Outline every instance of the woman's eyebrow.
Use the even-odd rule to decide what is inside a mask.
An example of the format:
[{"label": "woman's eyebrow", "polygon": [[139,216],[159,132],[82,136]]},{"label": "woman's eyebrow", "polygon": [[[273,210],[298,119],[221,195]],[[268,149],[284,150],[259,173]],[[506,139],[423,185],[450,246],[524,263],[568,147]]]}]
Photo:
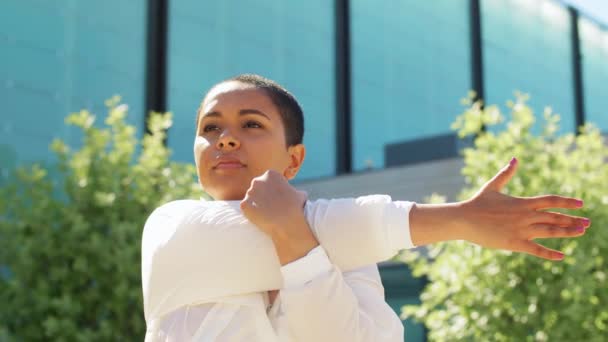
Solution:
[{"label": "woman's eyebrow", "polygon": [[239,115],[246,115],[250,114],[259,115],[266,117],[269,121],[271,120],[269,116],[261,111],[260,111],[256,109],[243,109],[239,111]]},{"label": "woman's eyebrow", "polygon": [[[261,111],[256,109],[242,109],[239,111],[239,115],[252,115],[250,114],[256,115],[260,115],[265,117],[270,121],[271,121],[270,117],[268,115]],[[222,117],[222,116],[221,112],[217,111],[212,111],[214,112],[205,113],[202,117],[202,118],[213,117]]]}]

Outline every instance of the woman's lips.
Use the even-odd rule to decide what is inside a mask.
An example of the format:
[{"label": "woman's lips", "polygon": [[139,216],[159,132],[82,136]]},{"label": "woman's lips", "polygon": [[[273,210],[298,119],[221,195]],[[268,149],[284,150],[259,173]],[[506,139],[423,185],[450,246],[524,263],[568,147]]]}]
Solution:
[{"label": "woman's lips", "polygon": [[216,169],[236,169],[243,168],[244,166],[244,165],[238,162],[220,162],[216,167]]}]

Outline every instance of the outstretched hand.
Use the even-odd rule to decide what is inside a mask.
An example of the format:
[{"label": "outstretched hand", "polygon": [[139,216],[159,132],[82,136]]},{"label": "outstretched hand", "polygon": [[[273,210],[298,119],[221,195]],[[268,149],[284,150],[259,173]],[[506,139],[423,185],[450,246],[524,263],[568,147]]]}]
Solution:
[{"label": "outstretched hand", "polygon": [[464,239],[484,247],[508,250],[527,253],[542,258],[552,260],[563,260],[563,253],[543,246],[535,242],[534,239],[551,238],[564,238],[581,236],[590,225],[590,219],[544,210],[553,208],[572,209],[579,209],[584,205],[581,200],[554,195],[547,195],[535,197],[514,197],[500,193],[515,174],[518,166],[517,159],[513,158],[510,163],[501,170],[490,180],[468,201],[462,202],[461,208],[465,218],[462,231]]}]

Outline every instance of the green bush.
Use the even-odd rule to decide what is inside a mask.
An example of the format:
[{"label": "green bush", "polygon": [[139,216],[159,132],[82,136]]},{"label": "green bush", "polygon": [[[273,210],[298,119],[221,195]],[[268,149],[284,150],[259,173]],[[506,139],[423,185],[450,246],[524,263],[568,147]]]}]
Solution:
[{"label": "green bush", "polygon": [[135,136],[135,127],[125,124],[126,106],[120,104],[117,97],[107,101],[108,115],[102,128],[94,127],[95,116],[85,110],[66,117],[66,123],[78,127],[83,136],[83,146],[73,151],[58,139],[50,145],[58,160],[56,169],[35,165],[15,170],[12,182],[0,188],[0,304],[0,340],[33,341],[141,341],[145,332],[142,306],[140,240],[145,219],[157,205],[179,198],[194,198],[203,195],[195,181],[195,166],[169,162],[170,152],[164,145],[165,131],[171,124],[171,114],[154,113],[149,119],[149,134],[145,134],[141,143]]},{"label": "green bush", "polygon": [[519,158],[519,170],[506,189],[509,194],[517,196],[530,196],[553,193],[584,199],[585,208],[571,213],[591,218],[592,225],[581,238],[544,240],[543,244],[565,251],[565,259],[560,262],[547,261],[527,255],[485,249],[462,241],[437,244],[429,249],[429,259],[421,257],[418,252],[405,252],[401,258],[412,267],[415,276],[427,276],[430,282],[422,292],[420,305],[404,306],[402,317],[412,317],[428,326],[430,341],[472,340],[477,341],[605,341],[608,334],[608,228],[608,151],[598,130],[590,125],[580,128],[580,135],[567,134],[559,135],[559,117],[546,108],[542,128],[534,128],[535,118],[532,111],[526,104],[527,96],[518,94],[515,102],[507,103],[511,113],[510,120],[505,123],[499,108],[494,106],[481,107],[480,103],[465,102],[466,109],[453,125],[461,137],[474,136],[473,147],[464,149],[464,167],[462,171],[467,185],[461,195],[461,199],[468,198],[514,155]]}]

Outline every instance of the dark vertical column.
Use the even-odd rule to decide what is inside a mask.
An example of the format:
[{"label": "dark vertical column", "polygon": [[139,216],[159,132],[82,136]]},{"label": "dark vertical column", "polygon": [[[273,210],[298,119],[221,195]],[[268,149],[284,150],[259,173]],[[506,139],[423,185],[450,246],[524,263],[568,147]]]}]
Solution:
[{"label": "dark vertical column", "polygon": [[480,0],[470,0],[469,7],[470,32],[471,74],[471,82],[473,90],[475,91],[477,95],[476,99],[485,99],[484,87],[483,64],[482,34],[481,13],[481,7]]},{"label": "dark vertical column", "polygon": [[352,170],[352,124],[351,101],[351,74],[350,51],[350,23],[349,0],[335,0],[335,46],[336,100],[336,173],[341,174],[350,173]]},{"label": "dark vertical column", "polygon": [[573,91],[575,110],[575,117],[576,131],[578,134],[578,128],[585,123],[584,94],[584,90],[582,70],[582,62],[580,44],[580,38],[578,24],[579,13],[572,7],[568,7],[570,16],[571,32],[572,69],[573,75]]},{"label": "dark vertical column", "polygon": [[166,111],[166,98],[167,52],[168,8],[167,0],[148,0],[147,23],[146,59],[145,92],[146,92],[144,122],[146,129],[148,133],[147,124],[148,118],[151,111],[162,112]]}]

